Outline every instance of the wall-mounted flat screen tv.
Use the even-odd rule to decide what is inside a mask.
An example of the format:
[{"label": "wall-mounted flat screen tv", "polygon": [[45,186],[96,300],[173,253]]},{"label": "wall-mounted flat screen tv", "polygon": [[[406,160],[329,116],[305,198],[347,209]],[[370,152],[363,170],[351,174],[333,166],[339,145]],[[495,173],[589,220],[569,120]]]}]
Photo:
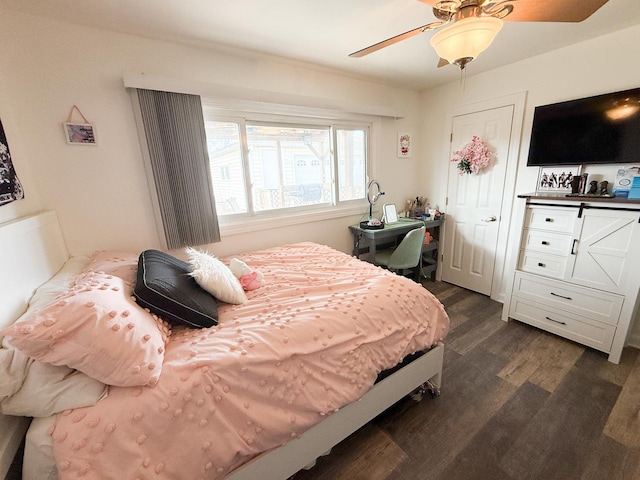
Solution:
[{"label": "wall-mounted flat screen tv", "polygon": [[527,165],[533,166],[606,164],[640,164],[640,88],[536,107],[534,113],[532,133]]}]

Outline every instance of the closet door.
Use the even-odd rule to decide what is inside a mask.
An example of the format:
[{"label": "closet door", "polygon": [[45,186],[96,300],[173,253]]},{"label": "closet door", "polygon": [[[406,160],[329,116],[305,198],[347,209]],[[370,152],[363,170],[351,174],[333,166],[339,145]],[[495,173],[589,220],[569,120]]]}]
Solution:
[{"label": "closet door", "polygon": [[623,293],[629,281],[629,277],[633,270],[631,258],[636,256],[633,247],[638,248],[639,236],[639,224],[640,212],[628,211],[605,208],[585,208],[576,222],[573,239],[565,276],[565,280],[577,284],[617,293]]}]

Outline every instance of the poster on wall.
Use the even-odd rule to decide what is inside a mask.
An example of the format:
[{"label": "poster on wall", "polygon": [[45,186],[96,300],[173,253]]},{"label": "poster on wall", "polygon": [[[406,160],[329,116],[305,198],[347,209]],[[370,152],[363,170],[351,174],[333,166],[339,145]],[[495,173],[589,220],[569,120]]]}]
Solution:
[{"label": "poster on wall", "polygon": [[11,202],[17,200],[24,198],[24,193],[20,182],[13,166],[9,149],[4,130],[0,120],[0,206]]},{"label": "poster on wall", "polygon": [[398,134],[397,153],[398,158],[407,158],[411,156],[411,134],[408,132],[399,132]]}]

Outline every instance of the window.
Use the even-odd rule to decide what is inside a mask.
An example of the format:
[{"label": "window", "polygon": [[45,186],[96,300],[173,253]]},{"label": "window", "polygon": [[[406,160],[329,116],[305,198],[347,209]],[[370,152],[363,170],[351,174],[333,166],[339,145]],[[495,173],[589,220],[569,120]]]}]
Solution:
[{"label": "window", "polygon": [[307,118],[267,116],[258,114],[245,118],[222,116],[213,109],[205,108],[205,126],[212,179],[218,215],[222,217],[258,215],[281,215],[292,210],[335,208],[366,198],[367,161],[369,124],[348,125],[323,122],[312,122]]}]

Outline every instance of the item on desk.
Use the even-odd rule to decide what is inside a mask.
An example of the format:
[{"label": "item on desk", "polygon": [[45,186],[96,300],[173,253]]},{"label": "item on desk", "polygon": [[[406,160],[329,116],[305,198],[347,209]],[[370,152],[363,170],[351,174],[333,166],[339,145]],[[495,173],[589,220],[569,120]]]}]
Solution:
[{"label": "item on desk", "polygon": [[582,177],[580,176],[576,176],[572,178],[571,183],[571,192],[573,195],[577,195],[581,193],[580,190],[582,181]]},{"label": "item on desk", "polygon": [[612,190],[612,194],[616,197],[621,197],[623,198],[628,196],[634,177],[640,175],[640,166],[625,166],[617,170],[616,177]]},{"label": "item on desk", "polygon": [[598,184],[596,180],[590,182],[590,186],[588,191],[587,194],[592,195],[596,194],[598,188]]},{"label": "item on desk", "polygon": [[640,199],[640,176],[634,176],[628,194],[628,198],[631,199]]},{"label": "item on desk", "polygon": [[608,196],[608,181],[602,181],[599,185],[599,195],[604,196]]},{"label": "item on desk", "polygon": [[365,229],[383,229],[384,227],[384,223],[380,221],[381,220],[374,218],[372,218],[367,221],[364,221],[360,222],[360,228]]}]

